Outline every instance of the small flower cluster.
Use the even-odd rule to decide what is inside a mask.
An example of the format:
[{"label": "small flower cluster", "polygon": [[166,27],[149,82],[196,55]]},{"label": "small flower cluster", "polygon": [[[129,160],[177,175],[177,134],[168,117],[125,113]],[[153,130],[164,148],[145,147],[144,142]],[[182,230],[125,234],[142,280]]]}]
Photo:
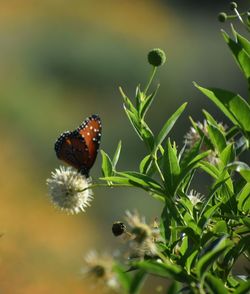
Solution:
[{"label": "small flower cluster", "polygon": [[120,285],[118,281],[117,276],[113,269],[115,262],[114,258],[110,255],[107,253],[105,253],[101,255],[97,253],[97,251],[92,250],[86,255],[84,259],[85,261],[85,265],[82,269],[83,277],[92,279],[92,284],[96,286],[100,286],[103,290],[112,290],[117,293],[119,293],[120,287]]}]

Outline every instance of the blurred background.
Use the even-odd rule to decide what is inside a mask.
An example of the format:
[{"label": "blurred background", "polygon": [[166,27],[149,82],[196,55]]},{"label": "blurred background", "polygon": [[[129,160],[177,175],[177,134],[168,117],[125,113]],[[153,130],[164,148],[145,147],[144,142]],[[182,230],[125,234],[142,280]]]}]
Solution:
[{"label": "blurred background", "polygon": [[[217,14],[222,10],[228,11],[228,1],[184,1],[163,0],[147,1],[45,0],[41,1],[29,0],[2,0],[0,4],[0,116],[1,120],[0,187],[1,194],[0,231],[3,235],[0,240],[0,293],[94,293],[86,285],[80,274],[84,255],[91,249],[111,251],[121,246],[111,233],[112,222],[123,218],[125,210],[136,209],[150,221],[161,214],[161,205],[144,193],[134,190],[96,188],[93,204],[82,214],[70,216],[60,212],[52,206],[47,195],[46,179],[60,163],[55,156],[54,143],[62,131],[75,129],[89,114],[97,113],[101,116],[103,124],[103,134],[101,146],[108,154],[113,154],[119,140],[124,143],[118,168],[122,170],[136,170],[146,151],[128,122],[122,108],[122,101],[117,86],[122,86],[125,92],[132,97],[137,84],[145,85],[151,70],[145,57],[151,48],[160,47],[167,52],[167,64],[159,69],[154,84],[161,83],[160,91],[147,117],[147,121],[154,131],[158,132],[165,121],[185,100],[189,102],[188,108],[171,133],[171,137],[181,146],[184,134],[189,130],[188,114],[196,120],[203,120],[201,111],[204,107],[220,121],[224,119],[211,103],[194,88],[192,80],[204,86],[213,86],[235,91],[246,97],[246,84],[219,32],[222,27],[229,31],[229,26],[217,22]],[[206,193],[207,179],[203,178],[192,187],[201,192]],[[92,172],[93,179],[101,176],[100,154]],[[147,284],[148,293],[154,293],[154,284]],[[238,1],[240,9],[244,9],[247,1]]]}]

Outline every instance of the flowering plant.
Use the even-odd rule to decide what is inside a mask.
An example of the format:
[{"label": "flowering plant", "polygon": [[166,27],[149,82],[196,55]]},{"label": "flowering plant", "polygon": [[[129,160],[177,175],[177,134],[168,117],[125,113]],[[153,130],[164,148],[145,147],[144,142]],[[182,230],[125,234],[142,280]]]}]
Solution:
[{"label": "flowering plant", "polygon": [[[250,104],[238,94],[222,89],[206,88],[194,83],[195,87],[212,101],[230,121],[229,127],[219,123],[212,115],[204,110],[204,123],[196,122],[191,118],[191,127],[185,138],[185,144],[180,150],[168,135],[188,104],[181,105],[165,123],[156,136],[146,121],[146,116],[158,91],[159,85],[154,91],[149,92],[152,81],[159,66],[164,64],[166,57],[162,49],[152,49],[147,56],[153,70],[148,83],[143,90],[139,85],[136,89],[134,99],[129,98],[120,87],[125,112],[134,130],[147,149],[147,154],[139,164],[138,171],[118,171],[116,167],[121,151],[122,143],[119,143],[113,158],[102,150],[102,184],[111,187],[121,186],[132,187],[145,190],[157,201],[161,201],[163,205],[161,216],[150,225],[137,211],[126,213],[125,222],[119,220],[113,224],[112,231],[115,236],[119,236],[129,243],[128,249],[125,255],[125,265],[111,260],[106,255],[98,257],[96,252],[87,256],[85,272],[119,293],[139,293],[145,279],[149,275],[155,275],[170,280],[171,284],[168,293],[247,293],[250,289],[250,284],[247,274],[239,276],[233,267],[240,257],[250,261],[250,220],[250,167],[240,159],[243,152],[249,155],[250,137]],[[87,206],[92,195],[84,192],[90,187],[94,188],[100,184],[81,183],[76,174],[69,176],[61,182],[67,185],[76,182],[79,192],[74,187],[68,192],[54,182],[61,176],[59,170],[48,183],[52,195],[58,196],[58,191],[63,195],[73,195],[75,200],[70,204],[81,203],[75,208],[69,206],[67,201],[57,200],[57,205],[63,204],[65,209],[75,213]],[[233,38],[223,31],[223,36],[246,79],[250,90],[250,42],[232,27]],[[191,188],[197,170],[201,170],[213,179],[207,195],[202,195]],[[245,13],[247,19],[243,20],[237,9],[237,5],[231,3],[231,8],[246,28],[250,30],[249,14]],[[220,14],[219,19],[223,21],[230,17],[225,14]]]}]

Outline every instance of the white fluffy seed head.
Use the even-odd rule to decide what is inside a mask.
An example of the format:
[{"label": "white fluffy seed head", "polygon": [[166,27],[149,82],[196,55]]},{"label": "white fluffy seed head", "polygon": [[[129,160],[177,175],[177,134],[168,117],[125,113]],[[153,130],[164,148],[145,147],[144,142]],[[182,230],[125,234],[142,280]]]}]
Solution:
[{"label": "white fluffy seed head", "polygon": [[85,176],[78,172],[74,169],[70,167],[65,167],[61,166],[53,172],[51,174],[51,178],[47,179],[46,183],[47,183],[49,195],[53,204],[57,207],[66,212],[70,214],[76,214],[82,211],[85,211],[85,207],[90,206],[90,201],[92,200],[93,196],[92,190],[89,187],[91,183],[91,179]]}]

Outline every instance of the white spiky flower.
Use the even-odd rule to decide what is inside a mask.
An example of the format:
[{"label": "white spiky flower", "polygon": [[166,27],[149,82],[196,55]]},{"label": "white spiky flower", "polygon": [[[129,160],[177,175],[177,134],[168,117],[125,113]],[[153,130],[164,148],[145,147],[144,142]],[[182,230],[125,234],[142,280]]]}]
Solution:
[{"label": "white spiky flower", "polygon": [[156,220],[150,226],[146,222],[145,217],[141,217],[137,211],[133,213],[126,211],[126,216],[125,218],[131,229],[130,232],[132,237],[130,240],[130,245],[132,249],[131,256],[145,257],[146,256],[153,256],[157,255],[157,248],[156,243],[162,240],[162,238],[160,234],[160,230],[158,224]]},{"label": "white spiky flower", "polygon": [[76,214],[82,211],[85,211],[86,206],[90,206],[90,202],[93,194],[91,189],[87,188],[90,186],[91,180],[74,169],[70,167],[59,166],[59,169],[55,169],[55,171],[51,173],[51,178],[47,179],[46,183],[47,183],[49,193],[52,203],[57,207],[66,212],[70,214]]},{"label": "white spiky flower", "polygon": [[191,190],[189,194],[187,195],[193,206],[195,206],[200,203],[204,202],[205,198],[205,196],[200,193],[196,192],[195,190]]},{"label": "white spiky flower", "polygon": [[112,290],[116,292],[120,290],[120,285],[118,281],[117,276],[113,269],[115,264],[115,261],[113,257],[107,253],[100,254],[96,251],[95,250],[91,250],[84,258],[85,262],[85,266],[82,268],[82,272],[85,278],[90,278],[93,280],[93,284],[96,286],[100,286],[105,290]]}]

